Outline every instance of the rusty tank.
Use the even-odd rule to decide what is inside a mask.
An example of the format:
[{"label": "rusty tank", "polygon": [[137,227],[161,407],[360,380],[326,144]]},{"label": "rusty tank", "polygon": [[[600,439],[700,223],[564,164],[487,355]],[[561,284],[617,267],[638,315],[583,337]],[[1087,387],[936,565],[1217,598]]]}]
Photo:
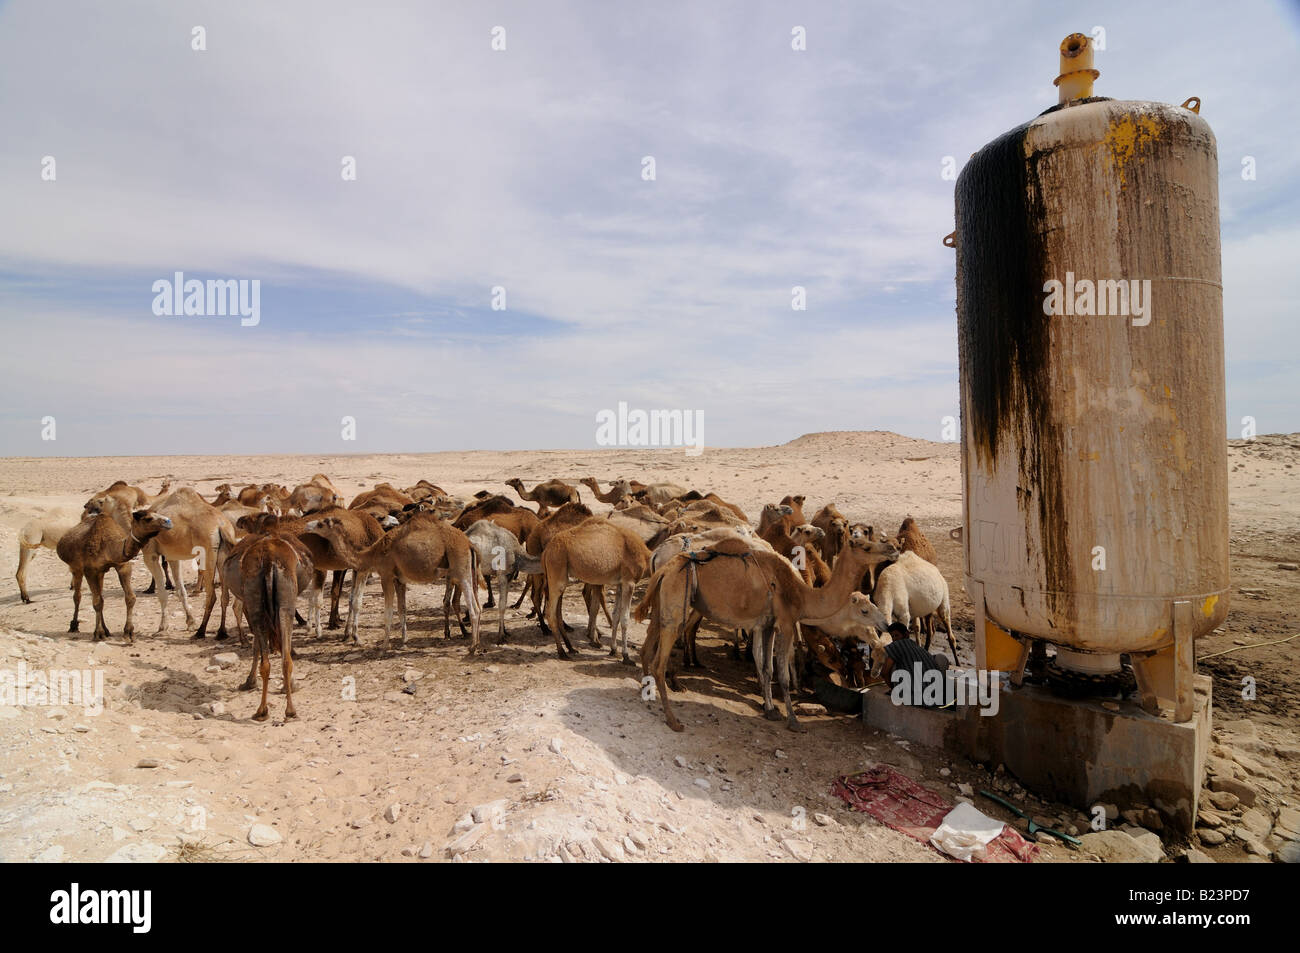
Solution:
[{"label": "rusty tank", "polygon": [[1192,656],[1189,641],[1221,625],[1229,605],[1226,411],[1216,142],[1195,98],[1179,106],[1092,96],[1093,64],[1088,37],[1074,33],[1060,45],[1059,105],[997,138],[971,157],[956,183],[956,278],[959,333],[966,584],[978,613],[1006,636],[1053,643],[1060,666],[1086,673],[1118,672],[1123,653],[1138,661],[1178,648],[1184,670]]}]

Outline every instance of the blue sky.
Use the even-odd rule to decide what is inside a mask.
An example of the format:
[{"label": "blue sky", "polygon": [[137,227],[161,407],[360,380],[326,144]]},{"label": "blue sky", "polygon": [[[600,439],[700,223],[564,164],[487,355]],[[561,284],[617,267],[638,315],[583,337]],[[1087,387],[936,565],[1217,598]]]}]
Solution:
[{"label": "blue sky", "polygon": [[[1300,101],[1293,92],[1300,23],[1294,3],[948,3],[532,3],[4,3],[0,13],[0,323],[0,455],[401,451],[594,447],[595,413],[625,400],[632,407],[701,410],[708,445],[767,446],[815,430],[886,429],[939,440],[941,418],[957,412],[953,255],[939,240],[953,228],[953,183],[939,175],[945,155],[962,161],[988,141],[1055,102],[1056,46],[1066,33],[1105,28],[1097,94],[1178,103],[1195,94],[1219,141],[1230,436],[1250,414],[1261,432],[1300,431],[1300,333],[1287,284],[1300,260]],[[155,317],[151,284],[180,270],[190,277],[260,279],[261,324],[242,328],[237,317]],[[808,311],[790,310],[791,286],[807,287]],[[356,441],[340,440],[342,416],[357,418]],[[55,416],[58,440],[41,441],[41,419]],[[790,50],[793,26],[806,28],[807,51]],[[508,311],[488,307],[496,285],[506,287]],[[489,48],[495,25],[506,28],[506,51]],[[206,28],[206,51],[191,50],[193,26]],[[57,161],[56,182],[39,176],[45,155]],[[356,181],[339,176],[346,155],[357,158]],[[1241,179],[1241,158],[1255,157],[1257,179]],[[656,181],[640,177],[645,155],[656,157]]]}]

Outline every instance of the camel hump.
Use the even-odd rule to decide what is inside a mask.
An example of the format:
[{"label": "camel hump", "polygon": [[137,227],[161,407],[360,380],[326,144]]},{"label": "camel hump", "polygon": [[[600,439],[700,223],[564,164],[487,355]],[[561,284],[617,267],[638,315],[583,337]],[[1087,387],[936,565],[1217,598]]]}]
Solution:
[{"label": "camel hump", "polygon": [[736,556],[741,556],[752,552],[752,548],[747,541],[737,538],[723,539],[711,544],[708,549],[721,555]]}]

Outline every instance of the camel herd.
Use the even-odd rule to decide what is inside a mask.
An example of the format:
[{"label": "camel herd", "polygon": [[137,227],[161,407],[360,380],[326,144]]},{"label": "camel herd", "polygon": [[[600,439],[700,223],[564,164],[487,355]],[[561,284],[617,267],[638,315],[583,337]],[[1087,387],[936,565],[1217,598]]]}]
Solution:
[{"label": "camel herd", "polygon": [[[523,580],[516,607],[531,597],[531,617],[565,660],[576,655],[561,609],[566,588],[578,582],[587,610],[587,642],[603,649],[597,620],[603,613],[610,627],[609,655],[631,664],[628,630],[632,616],[648,625],[640,657],[646,693],[653,682],[670,728],[683,731],[668,699],[676,686],[672,649],[680,644],[682,667],[699,667],[695,634],[705,620],[733,631],[737,656],[746,643],[753,656],[765,717],[780,720],[771,689],[775,673],[791,730],[800,730],[790,694],[808,674],[858,688],[880,669],[891,625],[923,630],[928,650],[936,623],[943,626],[956,662],[948,589],[931,544],[911,517],[892,535],[848,518],[830,503],[805,520],[802,495],[765,505],[756,527],[737,505],[672,483],[581,480],[595,500],[612,508],[598,515],[584,503],[579,488],[555,478],[528,489],[518,478],[506,482],[529,507],[488,489],[463,500],[424,480],[402,490],[383,482],[347,503],[323,473],[291,489],[276,484],[220,485],[211,501],[192,489],[164,484],[156,495],[120,481],[87,499],[79,518],[37,517],[20,531],[17,579],[22,600],[29,603],[25,572],[36,549],[53,548],[70,570],[74,609],[69,631],[78,632],[82,580],[89,584],[95,615],[94,641],[110,637],[104,618],[103,578],[115,570],[127,605],[123,636],[134,642],[132,561],[141,556],[160,604],[159,634],[167,632],[169,591],[178,593],[189,628],[196,626],[184,577],[186,564],[194,562],[204,607],[192,638],[204,639],[220,588],[221,610],[216,639],[226,639],[229,611],[242,644],[245,623],[252,634],[253,662],[243,688],[253,690],[260,666],[262,695],[254,720],[266,720],[271,655],[282,655],[287,719],[296,716],[291,693],[295,619],[323,638],[321,614],[328,598],[328,626],[355,643],[366,582],[377,575],[384,597],[384,639],[392,641],[395,607],[403,644],[407,639],[406,587],[412,584],[443,584],[443,637],[450,638],[453,617],[473,654],[481,651],[482,612],[497,607],[497,642],[505,642],[510,582]],[[352,576],[344,620],[339,615],[347,575]],[[307,620],[296,614],[299,597],[307,599]]]}]

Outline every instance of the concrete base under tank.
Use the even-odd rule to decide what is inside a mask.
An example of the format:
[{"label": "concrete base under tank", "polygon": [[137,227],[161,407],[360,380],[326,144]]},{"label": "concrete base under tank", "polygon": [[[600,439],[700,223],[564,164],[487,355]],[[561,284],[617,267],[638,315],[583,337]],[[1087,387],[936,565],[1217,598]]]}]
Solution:
[{"label": "concrete base under tank", "polygon": [[1137,703],[1119,703],[1119,711],[1104,709],[1098,700],[1058,698],[1045,688],[1029,685],[1014,690],[1004,682],[996,715],[984,716],[974,705],[938,710],[894,703],[882,685],[863,693],[863,720],[869,725],[900,738],[958,753],[994,769],[1000,762],[1023,786],[1039,795],[1073,805],[1088,814],[1093,804],[1116,804],[1120,809],[1149,804],[1160,810],[1167,826],[1184,833],[1193,830],[1203,779],[1210,735],[1212,710],[1210,677],[1195,677],[1195,705],[1192,720],[1180,724],[1145,713]]}]

